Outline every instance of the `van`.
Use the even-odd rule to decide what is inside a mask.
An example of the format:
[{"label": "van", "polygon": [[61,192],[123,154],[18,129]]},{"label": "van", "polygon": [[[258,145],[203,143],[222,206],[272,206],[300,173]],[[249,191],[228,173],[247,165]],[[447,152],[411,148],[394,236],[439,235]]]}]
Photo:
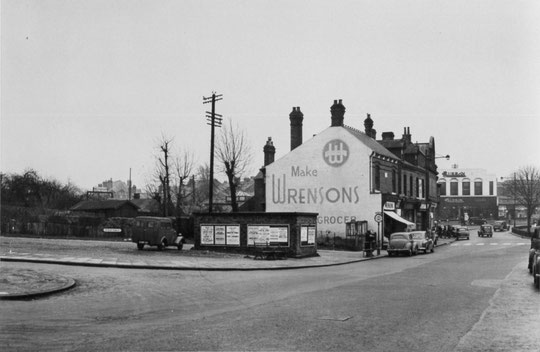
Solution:
[{"label": "van", "polygon": [[185,242],[185,240],[181,234],[177,233],[173,226],[173,222],[172,219],[164,217],[136,217],[132,232],[132,242],[136,243],[139,250],[143,249],[145,245],[156,246],[158,250],[162,250],[168,246],[175,246],[180,250],[182,249]]}]

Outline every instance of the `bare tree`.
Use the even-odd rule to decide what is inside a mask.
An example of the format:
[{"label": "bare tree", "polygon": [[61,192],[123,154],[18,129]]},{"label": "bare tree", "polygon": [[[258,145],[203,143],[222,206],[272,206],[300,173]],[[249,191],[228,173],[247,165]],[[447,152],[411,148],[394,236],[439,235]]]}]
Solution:
[{"label": "bare tree", "polygon": [[177,155],[182,155],[180,156],[176,156],[173,161],[175,181],[175,185],[176,211],[178,217],[182,212],[182,206],[185,198],[190,197],[193,191],[193,189],[189,191],[184,187],[186,182],[192,175],[194,167],[194,156],[193,152],[189,151],[188,149],[184,149],[183,153],[178,151]]},{"label": "bare tree", "polygon": [[156,165],[154,175],[155,180],[158,181],[161,189],[155,187],[147,186],[147,189],[153,189],[154,198],[158,200],[162,205],[162,216],[169,216],[170,213],[173,206],[170,183],[171,167],[171,163],[169,159],[171,158],[171,147],[173,139],[163,136],[157,141],[159,153],[156,157]]},{"label": "bare tree", "polygon": [[232,121],[229,121],[229,124],[225,125],[221,131],[216,149],[217,157],[222,164],[221,171],[225,173],[227,177],[230,191],[232,212],[238,212],[238,205],[236,197],[237,182],[250,166],[252,158],[251,150],[244,132],[238,125],[233,126]]},{"label": "bare tree", "polygon": [[531,225],[531,220],[536,208],[540,206],[540,170],[535,166],[526,166],[519,169],[513,176],[508,179],[505,191],[515,199],[516,203],[525,207],[527,212],[527,225],[528,231],[530,231]]}]

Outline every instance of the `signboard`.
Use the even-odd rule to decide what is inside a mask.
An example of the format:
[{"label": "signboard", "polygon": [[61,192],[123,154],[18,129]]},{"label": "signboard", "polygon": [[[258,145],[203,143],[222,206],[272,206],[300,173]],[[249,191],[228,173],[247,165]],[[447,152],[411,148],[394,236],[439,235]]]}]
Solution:
[{"label": "signboard", "polygon": [[383,218],[382,214],[379,212],[375,214],[374,219],[374,220],[378,223],[382,222]]},{"label": "signboard", "polygon": [[289,229],[288,225],[247,225],[248,239],[248,246],[252,246],[256,243],[257,244],[271,244],[288,245],[289,233]]},{"label": "signboard", "polygon": [[232,226],[227,226],[226,229],[226,243],[229,245],[234,245],[239,246],[240,244],[240,227],[239,225],[236,225]]},{"label": "signboard", "polygon": [[384,210],[393,210],[391,211],[395,210],[395,202],[385,202],[384,206]]},{"label": "signboard", "polygon": [[225,245],[226,243],[226,237],[225,226],[214,226],[214,243],[217,245]]},{"label": "signboard", "polygon": [[316,240],[316,227],[314,226],[301,226],[300,230],[301,238],[301,245],[314,245]]},{"label": "signboard", "polygon": [[206,224],[200,226],[201,232],[201,245],[207,245],[230,246],[240,246],[240,225],[216,225]]},{"label": "signboard", "polygon": [[208,225],[201,225],[201,244],[205,245],[213,245],[214,243],[214,226]]},{"label": "signboard", "polygon": [[118,233],[122,232],[122,229],[120,228],[105,228],[104,227],[103,232],[110,233]]}]

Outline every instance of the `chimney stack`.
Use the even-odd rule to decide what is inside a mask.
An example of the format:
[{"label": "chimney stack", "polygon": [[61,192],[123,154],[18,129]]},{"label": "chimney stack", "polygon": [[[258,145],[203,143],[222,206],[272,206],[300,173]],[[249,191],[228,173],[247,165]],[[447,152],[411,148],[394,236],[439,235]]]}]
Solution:
[{"label": "chimney stack", "polygon": [[367,115],[367,118],[364,120],[365,134],[370,137],[374,139],[376,139],[376,131],[377,130],[373,129],[373,121],[371,118],[369,112]]},{"label": "chimney stack", "polygon": [[293,107],[293,109],[289,116],[290,118],[290,129],[291,147],[291,151],[302,144],[302,128],[303,114],[300,110],[300,107]]},{"label": "chimney stack", "polygon": [[383,132],[382,135],[382,139],[385,140],[394,140],[394,138],[395,136],[393,132]]},{"label": "chimney stack", "polygon": [[332,127],[339,126],[343,126],[345,108],[342,103],[342,99],[338,99],[340,100],[334,100],[334,104],[332,105],[330,110],[331,112],[331,125]]},{"label": "chimney stack", "polygon": [[404,129],[404,133],[402,138],[403,138],[404,141],[411,142],[410,128],[409,127],[405,127]]},{"label": "chimney stack", "polygon": [[274,162],[275,152],[275,148],[271,137],[268,137],[268,139],[264,147],[263,146],[264,156],[264,166],[266,166]]}]

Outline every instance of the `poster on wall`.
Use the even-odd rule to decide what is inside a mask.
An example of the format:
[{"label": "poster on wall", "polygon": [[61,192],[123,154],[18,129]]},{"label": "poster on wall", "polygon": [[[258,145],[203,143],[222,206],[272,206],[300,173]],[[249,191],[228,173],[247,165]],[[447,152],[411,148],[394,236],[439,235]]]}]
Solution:
[{"label": "poster on wall", "polygon": [[224,245],[226,244],[225,239],[226,239],[225,226],[221,225],[222,226],[214,226],[214,233],[215,231],[214,238],[214,244],[219,245]]},{"label": "poster on wall", "polygon": [[252,246],[256,244],[271,244],[288,245],[288,226],[270,225],[248,225],[248,245]]},{"label": "poster on wall", "polygon": [[308,227],[308,236],[307,240],[308,244],[312,245],[315,244],[316,238],[316,228],[314,227]]},{"label": "poster on wall", "polygon": [[302,226],[301,229],[301,241],[302,243],[306,242],[307,244],[308,238],[308,228],[304,226]]},{"label": "poster on wall", "polygon": [[213,245],[214,243],[214,226],[205,225],[201,225],[201,244],[205,245]]},{"label": "poster on wall", "polygon": [[316,227],[312,226],[301,226],[301,244],[304,245],[314,245],[316,240]]},{"label": "poster on wall", "polygon": [[236,225],[232,226],[227,226],[226,229],[226,241],[227,245],[235,245],[239,246],[240,244],[240,227],[239,225]]}]

